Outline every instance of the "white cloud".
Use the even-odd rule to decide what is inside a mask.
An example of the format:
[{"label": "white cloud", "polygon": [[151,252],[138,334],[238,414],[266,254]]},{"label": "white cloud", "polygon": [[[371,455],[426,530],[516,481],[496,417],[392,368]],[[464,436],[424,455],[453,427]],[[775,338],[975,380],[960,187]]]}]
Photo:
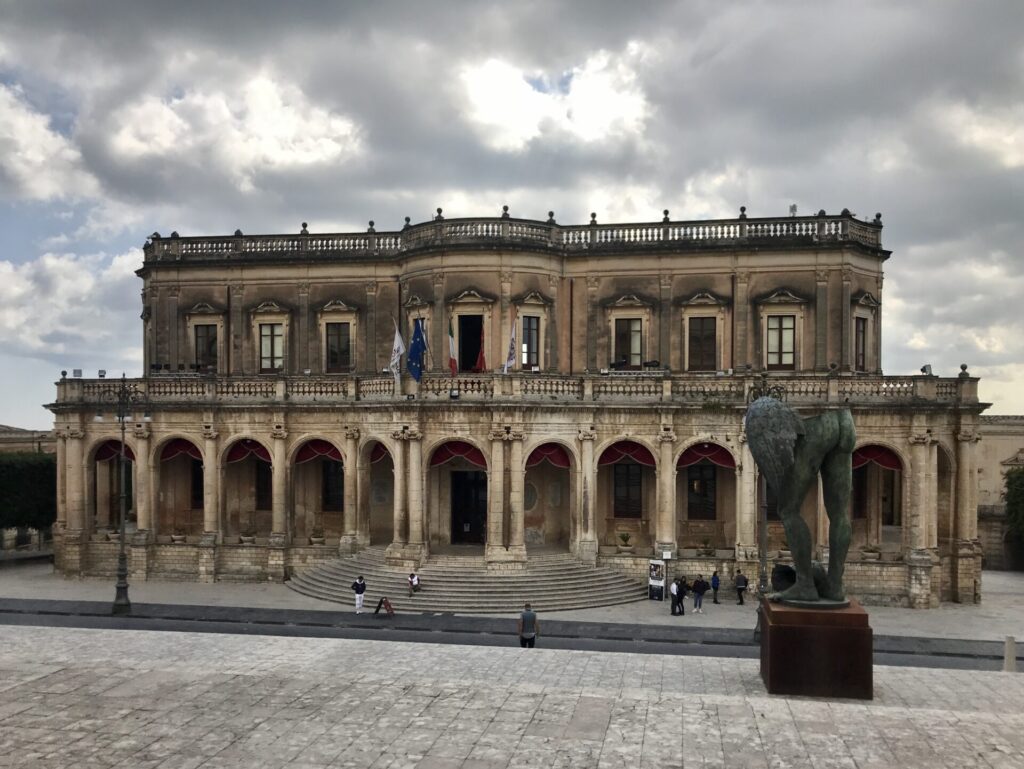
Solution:
[{"label": "white cloud", "polygon": [[1024,166],[1024,105],[1018,103],[991,109],[961,103],[939,105],[935,107],[935,118],[958,142],[977,149],[995,158],[1003,167],[1011,169]]},{"label": "white cloud", "polygon": [[0,85],[0,196],[8,199],[33,200],[71,199],[94,196],[99,188],[94,178],[85,168],[78,148],[65,137],[50,128],[48,117],[34,110],[26,101],[21,87]]},{"label": "white cloud", "polygon": [[484,142],[493,149],[504,151],[521,151],[530,141],[551,130],[563,131],[573,138],[590,143],[642,134],[650,110],[637,74],[637,66],[648,52],[642,44],[631,42],[620,56],[600,51],[588,57],[582,66],[574,68],[554,81],[543,73],[530,73],[497,58],[462,68],[461,77],[469,103],[469,115]]},{"label": "white cloud", "polygon": [[312,103],[298,87],[261,75],[246,82],[237,94],[223,90],[209,90],[197,87],[176,98],[163,99],[150,95],[121,107],[111,117],[112,124],[118,127],[109,140],[110,148],[116,156],[131,160],[156,160],[179,161],[185,157],[197,164],[214,163],[220,171],[234,177],[239,188],[246,192],[254,187],[254,176],[262,171],[312,166],[342,161],[353,156],[360,148],[359,131],[354,121]]}]

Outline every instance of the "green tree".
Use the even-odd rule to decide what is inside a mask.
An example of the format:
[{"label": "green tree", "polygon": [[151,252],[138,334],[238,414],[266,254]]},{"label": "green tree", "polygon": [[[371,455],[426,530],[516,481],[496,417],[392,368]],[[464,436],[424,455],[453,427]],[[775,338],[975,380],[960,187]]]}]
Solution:
[{"label": "green tree", "polygon": [[56,518],[56,460],[53,454],[31,453],[0,453],[0,528],[24,527],[44,529],[52,525]]},{"label": "green tree", "polygon": [[1006,505],[1006,512],[1009,531],[1014,534],[1018,540],[1024,540],[1024,467],[1016,467],[1006,471],[1004,498]]}]

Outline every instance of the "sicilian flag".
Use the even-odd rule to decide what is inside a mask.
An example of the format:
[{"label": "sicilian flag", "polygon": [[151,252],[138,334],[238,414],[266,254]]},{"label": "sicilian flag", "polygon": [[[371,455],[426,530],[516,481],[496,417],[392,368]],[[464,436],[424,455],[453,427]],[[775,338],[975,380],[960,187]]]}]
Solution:
[{"label": "sicilian flag", "polygon": [[424,359],[427,347],[421,319],[414,319],[414,329],[410,347],[408,352],[407,363],[407,369],[409,373],[415,381],[419,382],[422,376]]},{"label": "sicilian flag", "polygon": [[401,357],[406,351],[404,343],[396,322],[395,323],[395,335],[389,368],[393,374],[395,379],[395,395],[399,394],[401,389],[400,380],[400,363]]},{"label": "sicilian flag", "polygon": [[517,318],[515,314],[513,317],[511,335],[506,360],[503,369],[503,374],[507,374],[510,369],[514,368],[516,356],[516,322]]},{"label": "sicilian flag", "polygon": [[451,317],[449,317],[449,331],[448,335],[449,349],[449,355],[448,364],[451,374],[453,377],[457,375],[458,365],[453,327]]}]

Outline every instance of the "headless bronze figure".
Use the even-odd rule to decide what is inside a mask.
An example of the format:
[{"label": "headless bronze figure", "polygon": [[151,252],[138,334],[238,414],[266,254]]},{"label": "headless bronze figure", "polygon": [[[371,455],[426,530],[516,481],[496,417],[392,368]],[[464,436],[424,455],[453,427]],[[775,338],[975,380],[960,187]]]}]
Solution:
[{"label": "headless bronze figure", "polygon": [[[774,398],[760,397],[749,405],[746,417],[747,441],[756,463],[777,495],[779,510],[793,558],[796,581],[790,588],[770,596],[770,600],[802,602],[845,602],[843,574],[851,537],[849,508],[852,485],[852,454],[856,439],[852,416],[848,409],[830,411],[803,420],[788,405]],[[826,581],[816,586],[813,573],[810,532],[800,513],[802,502],[820,472],[825,506],[829,521],[829,561]]]}]

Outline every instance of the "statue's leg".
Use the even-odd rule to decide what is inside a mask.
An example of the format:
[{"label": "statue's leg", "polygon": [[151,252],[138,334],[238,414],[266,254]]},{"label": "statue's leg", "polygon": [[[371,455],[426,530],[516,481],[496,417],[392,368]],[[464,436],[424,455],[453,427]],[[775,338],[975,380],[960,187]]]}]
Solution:
[{"label": "statue's leg", "polygon": [[795,584],[786,590],[772,595],[772,600],[783,600],[788,599],[813,601],[819,598],[812,574],[811,543],[811,533],[801,514],[801,507],[809,489],[818,476],[816,463],[801,460],[798,449],[796,461],[783,490],[779,493],[779,513],[782,520],[794,563],[796,578]]},{"label": "statue's leg", "polygon": [[849,516],[849,509],[852,490],[852,453],[855,442],[855,434],[851,416],[847,411],[838,415],[840,432],[840,439],[823,461],[821,468],[824,501],[829,521],[829,546],[828,593],[825,597],[835,600],[842,600],[846,597],[843,585],[844,569],[852,535],[852,529]]}]

